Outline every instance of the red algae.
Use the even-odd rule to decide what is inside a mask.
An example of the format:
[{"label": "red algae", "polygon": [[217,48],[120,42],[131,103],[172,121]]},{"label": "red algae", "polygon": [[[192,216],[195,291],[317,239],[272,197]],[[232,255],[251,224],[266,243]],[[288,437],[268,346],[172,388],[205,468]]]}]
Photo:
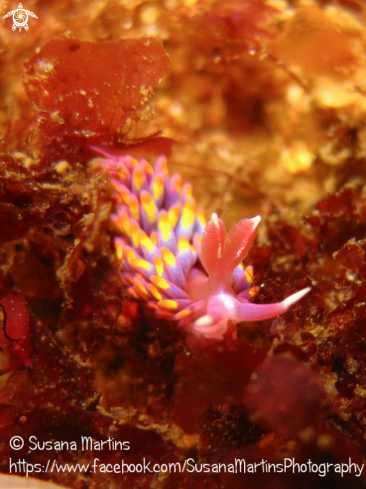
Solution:
[{"label": "red algae", "polygon": [[154,88],[169,69],[169,61],[160,42],[153,38],[144,37],[137,40],[122,40],[118,42],[108,42],[97,44],[72,40],[51,40],[34,56],[25,65],[26,71],[25,88],[30,99],[43,114],[47,114],[48,123],[53,121],[63,126],[65,133],[72,133],[77,130],[96,132],[114,132],[121,129],[129,117],[133,118],[135,112],[145,107]]},{"label": "red algae", "polygon": [[29,357],[31,352],[30,333],[30,318],[27,306],[23,296],[19,294],[14,294],[5,298],[0,301],[2,329],[0,339],[1,350],[7,352],[10,356],[8,364],[1,368],[0,373],[4,373],[22,367],[31,368],[32,365]]},{"label": "red algae", "polygon": [[312,427],[316,429],[321,418],[322,404],[325,398],[320,378],[316,373],[305,367],[300,363],[288,358],[279,357],[270,360],[262,365],[253,373],[252,378],[246,389],[246,403],[251,414],[258,423],[267,430],[293,437],[297,437],[300,431]]},{"label": "red algae", "polygon": [[264,359],[267,351],[256,351],[239,342],[232,342],[219,349],[214,345],[206,348],[202,351],[198,350],[191,356],[180,355],[176,357],[175,371],[179,378],[177,389],[177,402],[173,411],[172,418],[186,433],[193,433],[197,431],[202,423],[205,412],[209,406],[218,408],[226,403],[233,404],[241,404],[244,386],[248,381],[252,372]]},{"label": "red algae", "polygon": [[[4,67],[0,81],[14,104],[0,120],[2,144],[19,152],[0,156],[0,298],[23,297],[31,318],[23,356],[9,350],[2,322],[2,366],[10,359],[9,370],[0,380],[1,472],[9,473],[9,461],[16,455],[8,443],[13,435],[79,443],[82,435],[101,442],[109,437],[130,442],[130,450],[19,450],[16,457],[30,463],[91,463],[98,457],[101,463],[184,463],[188,458],[198,469],[189,472],[125,473],[80,472],[40,473],[37,477],[80,489],[149,488],[236,489],[270,486],[279,489],[307,486],[315,488],[362,488],[366,475],[340,474],[332,470],[324,477],[310,470],[292,473],[218,471],[217,464],[231,465],[235,459],[282,464],[287,457],[300,464],[360,464],[365,455],[366,383],[366,277],[365,100],[363,47],[365,5],[357,0],[315,1],[311,7],[289,2],[238,1],[136,2],[130,5],[92,1],[87,5],[77,1],[31,6],[40,20],[24,38],[5,36]],[[244,217],[263,215],[263,227],[245,265],[254,265],[254,284],[259,287],[256,303],[275,302],[301,288],[313,287],[306,297],[278,319],[240,324],[237,338],[213,342],[187,336],[174,323],[154,318],[143,306],[127,297],[112,244],[117,230],[108,219],[113,209],[112,190],[90,146],[97,145],[152,162],[157,155],[170,153],[174,142],[180,142],[172,153],[171,166],[193,181],[195,195],[208,212],[221,212],[228,225]],[[20,65],[28,58],[23,86],[36,112],[36,122],[14,76],[15,59]],[[155,118],[152,110],[153,92],[158,93]],[[60,39],[67,27],[73,39]]]},{"label": "red algae", "polygon": [[344,245],[339,251],[335,253],[334,258],[344,267],[348,269],[358,269],[363,265],[364,261],[365,249],[364,251],[365,243],[356,243],[354,239]]},{"label": "red algae", "polygon": [[[72,146],[85,146],[89,147],[93,144],[103,142],[104,144],[123,139],[131,128],[131,124],[147,116],[148,104],[154,89],[169,69],[169,60],[160,41],[149,37],[142,37],[138,39],[126,39],[115,42],[106,42],[98,44],[83,41],[55,39],[48,42],[25,65],[25,73],[24,86],[27,94],[38,110],[37,141],[40,137],[39,147],[48,154],[47,159],[56,157],[54,137],[60,142],[64,158],[76,151]],[[135,146],[138,141],[131,141]]]},{"label": "red algae", "polygon": [[207,46],[216,46],[221,52],[222,60],[227,60],[241,52],[251,49],[258,49],[261,45],[262,40],[274,37],[270,25],[271,20],[278,10],[263,3],[263,2],[255,0],[245,0],[240,2],[236,1],[219,1],[207,12],[203,16],[202,21],[207,27],[205,34],[198,33],[200,40]]}]

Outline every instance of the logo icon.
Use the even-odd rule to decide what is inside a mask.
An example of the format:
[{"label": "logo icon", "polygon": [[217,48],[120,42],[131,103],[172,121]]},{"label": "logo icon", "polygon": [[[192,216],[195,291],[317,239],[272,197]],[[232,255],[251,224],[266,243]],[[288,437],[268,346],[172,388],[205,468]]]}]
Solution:
[{"label": "logo icon", "polygon": [[34,17],[34,18],[38,19],[38,17],[32,12],[28,10],[23,10],[23,6],[20,2],[17,9],[9,12],[2,18],[7,18],[11,16],[13,16],[13,23],[12,30],[15,31],[18,27],[20,32],[23,27],[27,32],[29,30],[28,21],[28,16]]}]

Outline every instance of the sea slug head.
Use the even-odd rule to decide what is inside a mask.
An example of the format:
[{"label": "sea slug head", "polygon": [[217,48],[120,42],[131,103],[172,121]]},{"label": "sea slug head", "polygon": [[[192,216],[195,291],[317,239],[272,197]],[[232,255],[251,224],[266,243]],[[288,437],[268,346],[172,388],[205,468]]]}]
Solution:
[{"label": "sea slug head", "polygon": [[292,305],[303,297],[309,292],[311,288],[306,288],[288,297],[281,302],[270,304],[257,304],[251,303],[259,289],[253,285],[253,272],[252,267],[243,268],[242,263],[255,239],[257,228],[261,220],[259,216],[249,219],[244,219],[235,224],[227,234],[224,222],[215,214],[213,214],[203,233],[200,245],[199,256],[203,267],[206,273],[193,269],[188,279],[187,285],[188,295],[192,300],[193,305],[184,312],[179,313],[176,319],[180,319],[180,324],[195,335],[201,335],[207,338],[221,339],[229,331],[236,335],[235,324],[245,321],[253,321],[267,319],[286,312]]}]

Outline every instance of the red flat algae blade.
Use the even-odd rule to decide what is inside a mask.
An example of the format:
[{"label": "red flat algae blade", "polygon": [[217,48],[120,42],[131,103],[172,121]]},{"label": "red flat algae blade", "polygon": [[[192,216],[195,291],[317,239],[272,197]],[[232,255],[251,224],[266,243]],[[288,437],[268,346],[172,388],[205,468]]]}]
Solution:
[{"label": "red flat algae blade", "polygon": [[157,38],[143,37],[139,39],[123,39],[117,42],[105,42],[101,43],[85,42],[73,39],[67,40],[54,39],[46,44],[25,64],[26,72],[24,84],[27,95],[43,114],[48,121],[61,125],[66,133],[72,133],[77,130],[96,132],[110,132],[121,128],[128,118],[133,117],[137,110],[143,108],[148,102],[156,86],[169,69],[169,60],[161,42]]}]

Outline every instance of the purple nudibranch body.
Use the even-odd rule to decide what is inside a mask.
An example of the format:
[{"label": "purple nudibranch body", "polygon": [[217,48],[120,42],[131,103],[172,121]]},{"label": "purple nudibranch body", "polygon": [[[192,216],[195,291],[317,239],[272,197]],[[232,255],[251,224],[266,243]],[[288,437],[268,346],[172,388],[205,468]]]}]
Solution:
[{"label": "purple nudibranch body", "polygon": [[145,159],[136,160],[130,156],[120,156],[101,148],[93,148],[105,157],[100,164],[108,171],[115,190],[116,213],[111,216],[121,235],[115,239],[116,253],[121,265],[121,279],[131,297],[144,302],[154,311],[156,317],[175,321],[189,332],[209,338],[221,340],[227,331],[237,334],[234,325],[241,322],[267,319],[283,313],[309,292],[310,288],[306,288],[277,303],[267,304],[256,304],[252,302],[258,290],[253,284],[253,271],[251,266],[244,267],[242,263],[253,243],[260,220],[260,216],[239,221],[227,234],[224,222],[214,213],[206,225],[203,211],[196,208],[190,183],[182,185],[181,175],[168,176],[166,157],[157,158],[154,169]]}]

